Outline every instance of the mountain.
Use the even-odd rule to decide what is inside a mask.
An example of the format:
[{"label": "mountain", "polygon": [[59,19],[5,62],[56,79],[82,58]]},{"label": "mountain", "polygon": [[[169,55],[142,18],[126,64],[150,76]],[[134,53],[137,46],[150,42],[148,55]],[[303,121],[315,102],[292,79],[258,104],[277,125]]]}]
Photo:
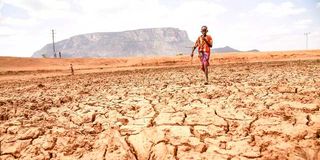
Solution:
[{"label": "mountain", "polygon": [[[224,46],[226,47],[218,48],[214,48],[211,50],[215,53],[221,53],[236,52],[242,52],[242,51],[232,48],[228,46]],[[244,52],[261,52],[259,51],[260,50],[255,49],[246,51]]]},{"label": "mountain", "polygon": [[248,52],[261,52],[259,50],[255,49],[251,50],[246,51]]},{"label": "mountain", "polygon": [[240,52],[240,50],[235,49],[228,46],[224,46],[226,47],[218,48],[214,48],[211,50],[215,53],[220,53],[235,52]]},{"label": "mountain", "polygon": [[[190,40],[186,31],[175,28],[152,28],[148,29],[141,29],[128,31],[118,32],[104,32],[84,34],[75,36],[55,43],[56,52],[61,52],[63,57],[120,57],[137,56],[160,55],[175,55],[178,53],[189,53],[191,49],[189,47],[193,45],[193,42]],[[52,43],[46,45],[38,51],[37,50],[31,57],[53,57]]]}]

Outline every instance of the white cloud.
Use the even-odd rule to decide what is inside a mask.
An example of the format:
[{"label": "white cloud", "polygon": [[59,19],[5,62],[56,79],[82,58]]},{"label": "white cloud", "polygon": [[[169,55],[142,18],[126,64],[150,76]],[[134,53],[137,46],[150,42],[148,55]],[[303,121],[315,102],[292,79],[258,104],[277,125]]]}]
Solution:
[{"label": "white cloud", "polygon": [[72,1],[54,0],[48,0],[44,1],[38,0],[27,0],[29,1],[23,0],[3,0],[4,4],[9,4],[15,7],[18,7],[27,11],[28,15],[29,15],[33,18],[40,19],[45,19],[57,17],[61,17],[68,16],[68,13],[70,13],[71,4],[70,2]]},{"label": "white cloud", "polygon": [[[27,11],[29,18],[25,19],[18,19],[10,17],[5,17],[0,23],[3,25],[13,28],[16,36],[11,37],[13,43],[18,43],[13,41],[14,37],[20,40],[25,40],[25,43],[20,43],[21,47],[29,48],[31,50],[27,50],[22,54],[17,52],[16,54],[22,56],[29,56],[35,51],[47,43],[51,42],[49,31],[53,28],[57,30],[56,40],[61,40],[74,35],[91,32],[103,32],[128,30],[140,28],[161,27],[177,27],[189,31],[196,31],[194,32],[189,32],[191,39],[195,39],[199,33],[198,31],[201,25],[207,24],[208,25],[213,24],[216,17],[227,11],[224,7],[211,1],[203,0],[198,1],[192,0],[185,1],[174,8],[171,8],[160,3],[160,0],[119,0],[115,2],[114,0],[98,0],[94,1],[88,0],[68,0],[64,1],[60,0],[48,0],[44,1],[40,0],[3,0],[7,4],[21,8]],[[27,41],[30,35],[35,40]],[[11,51],[15,53],[16,48],[12,48]],[[31,48],[37,48],[32,50]]]},{"label": "white cloud", "polygon": [[306,9],[297,7],[291,2],[284,2],[278,5],[271,2],[263,2],[259,4],[254,11],[265,16],[278,17],[282,17],[294,15],[300,14],[306,12]]},{"label": "white cloud", "polygon": [[4,2],[3,4],[2,0],[0,0],[0,21],[1,23],[2,15],[2,10],[3,6]]},{"label": "white cloud", "polygon": [[[167,7],[160,4],[158,0],[148,0],[132,1],[120,0],[117,4],[113,4],[112,1],[101,1],[100,5],[93,4],[88,0],[80,0],[78,3],[81,7],[83,11],[83,15],[81,19],[77,19],[79,25],[84,26],[88,23],[93,25],[94,27],[84,29],[88,31],[86,32],[99,31],[106,31],[107,28],[110,31],[115,31],[139,28],[158,27],[177,27],[188,30],[192,26],[196,26],[199,31],[199,26],[214,20],[219,15],[225,12],[226,8],[209,1],[186,1],[174,9],[170,9]],[[108,7],[109,2],[111,6]],[[108,6],[107,8],[102,6]]]},{"label": "white cloud", "polygon": [[[0,10],[2,9],[3,5],[3,4],[2,0],[0,0]],[[0,13],[1,13],[2,12],[0,12]]]},{"label": "white cloud", "polygon": [[[254,10],[250,11],[250,9],[247,13],[239,14],[240,20],[233,25],[226,27],[227,31],[226,35],[222,35],[226,44],[236,44],[235,48],[246,50],[254,48],[261,50],[285,50],[304,49],[303,38],[303,32],[308,31],[312,32],[312,31],[316,30],[312,27],[317,24],[314,22],[313,18],[305,14],[306,10],[305,8],[299,7],[291,2],[283,2],[278,5],[273,1],[267,1],[269,2],[264,2],[257,5]],[[319,45],[310,45],[310,48],[319,48]]]},{"label": "white cloud", "polygon": [[1,22],[2,25],[11,26],[23,26],[25,27],[30,26],[34,26],[36,23],[37,25],[37,23],[36,19],[33,18],[23,19],[8,17],[4,17]]},{"label": "white cloud", "polygon": [[15,32],[16,31],[8,27],[4,26],[0,26],[0,36],[9,36],[14,34]]},{"label": "white cloud", "polygon": [[270,0],[259,4],[252,10],[251,6],[241,11],[235,9],[231,9],[230,2],[206,0],[187,0],[175,2],[174,6],[167,6],[172,3],[165,3],[161,0],[93,0],[4,0],[0,1],[0,7],[6,4],[21,8],[27,12],[28,18],[21,19],[17,18],[0,16],[0,35],[7,36],[3,38],[0,37],[0,55],[31,56],[33,52],[39,49],[46,44],[51,42],[51,37],[50,33],[51,29],[56,29],[56,41],[68,38],[74,35],[93,32],[104,32],[130,30],[139,28],[162,27],[176,27],[187,31],[191,40],[195,40],[200,33],[200,26],[205,25],[209,26],[209,33],[213,35],[215,47],[229,45],[238,49],[247,50],[255,48],[265,50],[285,49],[298,48],[301,40],[301,34],[306,30],[313,32],[309,27],[317,23],[314,18],[305,15],[306,9],[291,2],[284,2],[277,5],[276,0]]},{"label": "white cloud", "polygon": [[316,7],[319,8],[320,8],[320,2],[317,2]]},{"label": "white cloud", "polygon": [[297,21],[293,23],[293,27],[297,29],[306,29],[311,25],[313,21],[310,19],[303,19],[298,21]]}]

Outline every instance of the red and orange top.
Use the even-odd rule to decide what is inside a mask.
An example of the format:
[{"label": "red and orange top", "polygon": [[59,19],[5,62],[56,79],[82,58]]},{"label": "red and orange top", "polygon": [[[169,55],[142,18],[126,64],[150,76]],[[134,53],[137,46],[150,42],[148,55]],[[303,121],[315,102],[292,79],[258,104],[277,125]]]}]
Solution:
[{"label": "red and orange top", "polygon": [[[204,36],[199,36],[197,40],[194,45],[196,47],[197,47],[199,52],[205,52],[209,54],[210,55],[211,50],[209,45],[204,41],[202,37]],[[212,44],[212,40],[213,41],[211,36],[210,35],[206,35],[204,38],[211,44]]]}]

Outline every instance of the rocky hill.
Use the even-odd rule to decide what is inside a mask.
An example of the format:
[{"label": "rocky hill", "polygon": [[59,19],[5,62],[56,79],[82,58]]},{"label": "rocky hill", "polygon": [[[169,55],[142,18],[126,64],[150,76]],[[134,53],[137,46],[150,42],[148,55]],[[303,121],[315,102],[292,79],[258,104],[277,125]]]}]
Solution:
[{"label": "rocky hill", "polygon": [[[151,28],[149,29],[141,29],[128,31],[118,32],[106,32],[92,33],[74,36],[68,39],[63,40],[55,43],[57,53],[60,51],[63,57],[121,57],[138,56],[161,55],[175,55],[178,53],[189,53],[191,49],[189,48],[194,44],[189,38],[187,32],[176,28]],[[41,49],[33,54],[32,57],[53,57],[52,43],[46,45]]]}]

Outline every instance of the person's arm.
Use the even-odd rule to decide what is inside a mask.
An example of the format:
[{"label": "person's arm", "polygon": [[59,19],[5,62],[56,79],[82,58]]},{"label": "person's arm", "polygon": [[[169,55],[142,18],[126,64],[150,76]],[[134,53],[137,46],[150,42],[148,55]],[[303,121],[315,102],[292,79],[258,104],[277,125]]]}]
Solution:
[{"label": "person's arm", "polygon": [[197,39],[197,40],[192,48],[191,58],[192,57],[193,57],[195,49],[198,47],[198,40],[200,39]]},{"label": "person's arm", "polygon": [[196,45],[192,47],[192,52],[191,56],[193,56],[194,52],[197,47],[197,45]]},{"label": "person's arm", "polygon": [[208,39],[210,40],[208,40],[202,36],[202,38],[209,47],[212,48],[212,38],[210,36],[210,39],[208,35]]}]

